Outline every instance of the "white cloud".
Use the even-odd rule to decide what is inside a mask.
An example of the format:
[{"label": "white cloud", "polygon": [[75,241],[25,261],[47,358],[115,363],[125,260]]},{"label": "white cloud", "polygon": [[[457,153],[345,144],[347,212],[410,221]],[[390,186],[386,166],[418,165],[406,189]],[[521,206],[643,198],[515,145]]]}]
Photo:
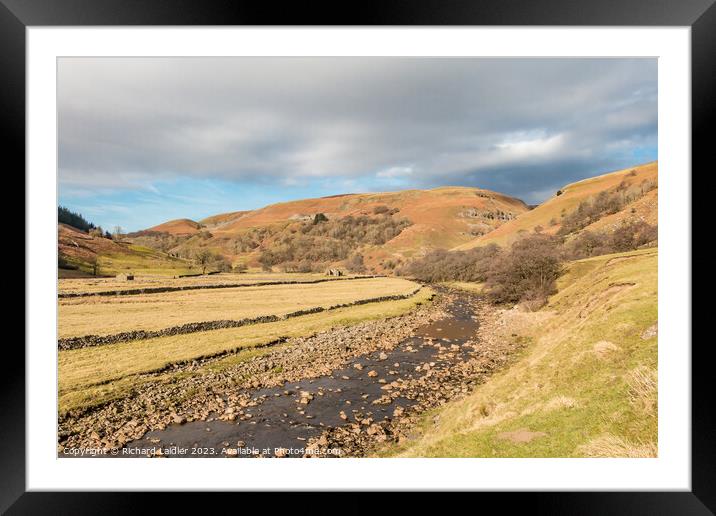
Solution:
[{"label": "white cloud", "polygon": [[376,173],[376,177],[381,178],[397,178],[411,176],[414,172],[414,168],[411,166],[396,166],[386,169],[382,170]]}]

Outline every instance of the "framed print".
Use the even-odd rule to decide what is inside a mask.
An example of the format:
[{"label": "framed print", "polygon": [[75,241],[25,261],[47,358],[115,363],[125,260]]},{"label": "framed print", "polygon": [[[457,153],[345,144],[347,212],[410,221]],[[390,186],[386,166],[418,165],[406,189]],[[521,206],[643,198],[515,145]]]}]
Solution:
[{"label": "framed print", "polygon": [[276,12],[259,7],[181,3],[130,9],[114,2],[2,2],[3,101],[8,149],[25,175],[26,339],[3,379],[3,413],[17,424],[4,427],[2,510],[23,515],[51,503],[68,514],[102,505],[124,513],[137,502],[134,491],[426,491],[523,492],[503,503],[551,513],[710,514],[714,507],[714,428],[704,344],[692,339],[692,169],[706,166],[706,128],[713,120],[715,8],[709,2],[627,2],[613,8],[591,2],[518,2],[512,5],[464,2],[367,5],[351,19],[316,7]]}]

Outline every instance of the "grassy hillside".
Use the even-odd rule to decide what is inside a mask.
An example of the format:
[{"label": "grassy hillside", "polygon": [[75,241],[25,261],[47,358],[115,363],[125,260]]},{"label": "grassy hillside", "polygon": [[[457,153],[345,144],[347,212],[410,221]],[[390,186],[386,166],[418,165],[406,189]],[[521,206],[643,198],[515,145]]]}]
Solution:
[{"label": "grassy hillside", "polygon": [[[387,217],[410,223],[395,236],[391,234],[388,241],[372,245],[368,242],[358,241],[359,247],[350,250],[364,255],[366,267],[380,271],[390,267],[387,262],[405,258],[435,248],[449,248],[468,242],[478,235],[484,234],[527,211],[527,206],[520,200],[486,190],[464,187],[446,187],[430,190],[411,190],[383,193],[351,194],[279,203],[248,212],[235,212],[209,217],[198,223],[184,219],[165,223],[136,234],[137,241],[174,254],[190,254],[192,249],[205,248],[221,254],[234,263],[241,262],[256,267],[262,250],[279,248],[284,245],[286,235],[300,231],[303,225],[309,224],[317,214],[322,213],[332,222],[350,217],[357,219],[368,217],[377,224]],[[342,259],[337,258],[330,263],[339,263]]]},{"label": "grassy hillside", "polygon": [[62,265],[59,270],[59,278],[72,277],[93,276],[96,269],[97,275],[113,275],[123,272],[131,272],[147,274],[182,274],[190,272],[190,263],[184,260],[179,259],[153,249],[125,242],[117,242],[107,238],[90,235],[67,225],[58,224],[58,255]]},{"label": "grassy hillside", "polygon": [[648,457],[657,455],[657,249],[649,249],[570,262],[567,273],[559,280],[559,291],[541,311],[529,313],[512,310],[503,310],[495,327],[486,328],[485,338],[520,339],[529,344],[511,366],[493,377],[467,397],[426,416],[419,431],[402,446],[381,451],[385,455],[440,457]]},{"label": "grassy hillside", "polygon": [[526,212],[486,234],[456,247],[459,251],[491,243],[502,245],[509,244],[518,238],[521,232],[530,232],[540,225],[545,233],[556,234],[560,229],[564,216],[573,213],[578,207],[580,203],[594,199],[601,192],[613,192],[623,183],[626,188],[625,192],[631,193],[638,198],[634,201],[626,203],[624,207],[616,213],[608,216],[585,228],[589,230],[606,231],[612,230],[624,222],[643,221],[653,225],[657,223],[657,202],[658,190],[654,188],[641,195],[642,188],[658,185],[658,163],[654,162],[613,172],[580,181],[566,186],[548,200],[534,209]]},{"label": "grassy hillside", "polygon": [[230,223],[239,218],[251,212],[249,211],[237,211],[223,214],[220,214],[208,217],[199,221],[201,225],[206,227],[209,229],[215,229],[224,225]]}]

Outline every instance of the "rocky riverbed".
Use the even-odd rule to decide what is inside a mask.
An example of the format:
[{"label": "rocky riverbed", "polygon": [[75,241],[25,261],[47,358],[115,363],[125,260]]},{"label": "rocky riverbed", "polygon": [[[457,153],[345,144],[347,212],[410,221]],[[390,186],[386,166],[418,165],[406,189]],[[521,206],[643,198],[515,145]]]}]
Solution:
[{"label": "rocky riverbed", "polygon": [[363,456],[384,441],[401,441],[423,411],[469,393],[472,388],[509,359],[516,344],[490,339],[488,332],[495,319],[494,309],[472,294],[441,288],[434,302],[403,316],[339,328],[305,338],[287,339],[265,354],[216,371],[209,367],[215,359],[174,367],[176,381],[158,381],[133,396],[113,402],[88,413],[70,415],[60,422],[59,456],[77,456],[77,449],[100,449],[114,456],[238,457]]}]

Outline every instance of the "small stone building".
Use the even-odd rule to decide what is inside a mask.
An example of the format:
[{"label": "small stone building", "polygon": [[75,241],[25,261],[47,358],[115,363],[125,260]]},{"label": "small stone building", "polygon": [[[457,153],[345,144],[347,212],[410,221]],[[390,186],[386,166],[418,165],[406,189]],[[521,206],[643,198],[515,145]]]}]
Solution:
[{"label": "small stone building", "polygon": [[134,275],[129,273],[121,273],[116,275],[116,279],[122,281],[133,281],[134,279]]},{"label": "small stone building", "polygon": [[340,269],[331,268],[326,271],[326,275],[329,276],[343,276],[343,271],[339,270]]}]

